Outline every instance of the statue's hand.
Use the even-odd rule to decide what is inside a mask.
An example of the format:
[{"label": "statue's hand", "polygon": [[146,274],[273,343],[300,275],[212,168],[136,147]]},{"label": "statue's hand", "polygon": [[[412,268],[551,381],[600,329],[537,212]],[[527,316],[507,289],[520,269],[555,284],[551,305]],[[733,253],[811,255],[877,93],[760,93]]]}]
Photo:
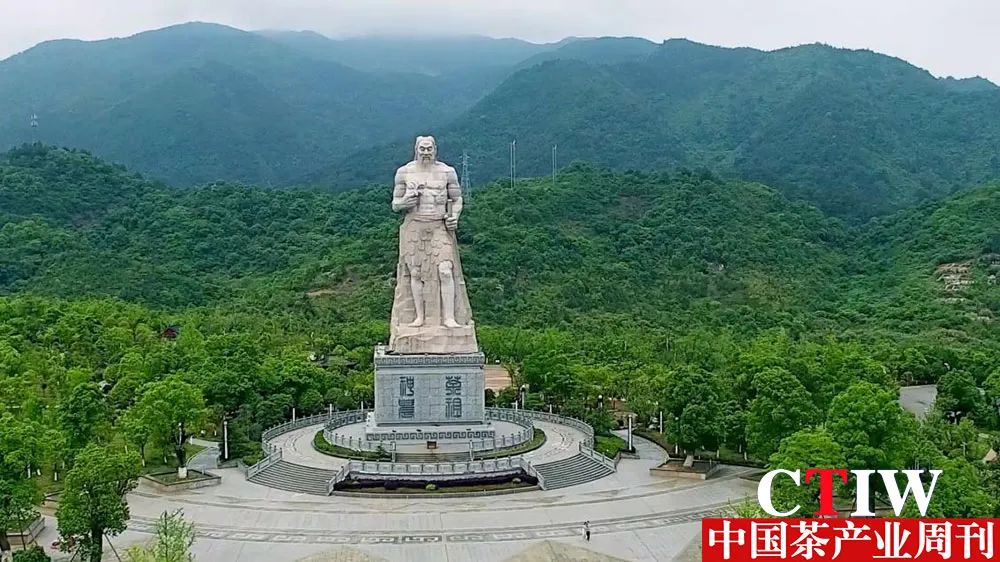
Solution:
[{"label": "statue's hand", "polygon": [[448,230],[456,230],[458,225],[458,218],[452,215],[445,216],[445,225]]},{"label": "statue's hand", "polygon": [[403,196],[402,204],[403,208],[410,209],[414,207],[418,204],[419,195],[415,193],[408,193]]}]

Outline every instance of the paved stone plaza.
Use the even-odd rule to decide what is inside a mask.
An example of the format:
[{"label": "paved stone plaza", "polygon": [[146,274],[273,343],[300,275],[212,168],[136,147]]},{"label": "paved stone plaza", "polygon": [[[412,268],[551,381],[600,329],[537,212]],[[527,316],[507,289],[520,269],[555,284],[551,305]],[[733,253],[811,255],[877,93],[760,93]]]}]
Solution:
[{"label": "paved stone plaza", "polygon": [[[133,519],[126,533],[114,540],[119,549],[131,543],[146,540],[157,517],[165,510],[183,509],[186,517],[197,525],[199,537],[193,549],[199,561],[257,562],[285,560],[495,561],[516,560],[612,560],[670,561],[687,549],[698,536],[699,520],[729,503],[753,493],[755,485],[739,477],[750,469],[725,467],[720,476],[706,483],[650,476],[648,469],[661,461],[663,451],[647,441],[636,440],[640,459],[621,459],[617,473],[594,482],[563,489],[466,498],[374,499],[287,493],[248,482],[237,468],[216,471],[224,477],[221,486],[166,496],[142,487],[129,497]],[[308,442],[320,426],[311,426],[281,436],[285,454],[296,462],[328,468],[338,460],[314,452]],[[538,423],[550,435],[547,445],[531,454],[553,460],[573,454],[579,436],[569,427]],[[589,519],[594,536],[588,544],[581,537],[582,521]],[[50,519],[45,540],[54,535]]]}]

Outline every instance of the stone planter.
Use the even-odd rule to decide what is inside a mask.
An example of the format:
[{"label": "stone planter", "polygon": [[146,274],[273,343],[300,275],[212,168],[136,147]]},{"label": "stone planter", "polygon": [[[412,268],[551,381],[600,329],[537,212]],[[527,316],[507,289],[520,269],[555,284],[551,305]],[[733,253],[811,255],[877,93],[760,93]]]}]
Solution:
[{"label": "stone planter", "polygon": [[188,468],[186,480],[176,479],[176,471],[143,475],[142,478],[146,484],[158,491],[167,493],[192,490],[207,487],[221,485],[221,476]]},{"label": "stone planter", "polygon": [[649,469],[651,475],[656,476],[662,476],[675,477],[698,480],[707,480],[721,468],[721,464],[715,461],[705,460],[696,460],[693,467],[683,467],[684,459],[667,458],[667,461],[659,466]]},{"label": "stone planter", "polygon": [[24,529],[11,529],[7,531],[7,536],[12,548],[16,549],[22,547],[36,543],[38,537],[44,528],[45,525],[43,517],[39,517],[26,525]]}]

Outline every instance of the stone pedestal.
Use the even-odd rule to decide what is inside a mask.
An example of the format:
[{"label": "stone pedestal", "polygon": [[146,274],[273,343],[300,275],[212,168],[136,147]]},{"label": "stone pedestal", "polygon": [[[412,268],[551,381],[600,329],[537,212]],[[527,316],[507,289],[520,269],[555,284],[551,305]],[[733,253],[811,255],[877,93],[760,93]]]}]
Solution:
[{"label": "stone pedestal", "polygon": [[[440,427],[442,431],[473,428],[478,432],[485,430],[484,378],[483,367],[485,360],[483,353],[441,354],[389,354],[384,346],[377,346],[374,354],[375,378],[375,405],[374,426],[365,433],[389,433],[394,429],[401,434],[403,429],[420,427],[425,432],[429,426]],[[470,439],[472,435],[463,434],[461,439]]]}]

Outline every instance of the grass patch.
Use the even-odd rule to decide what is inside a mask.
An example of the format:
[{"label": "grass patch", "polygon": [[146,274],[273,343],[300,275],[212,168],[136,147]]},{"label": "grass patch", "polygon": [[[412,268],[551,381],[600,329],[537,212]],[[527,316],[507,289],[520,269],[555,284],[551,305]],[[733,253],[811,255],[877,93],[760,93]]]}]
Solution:
[{"label": "grass patch", "polygon": [[325,438],[321,429],[314,437],[313,445],[316,450],[324,454],[336,457],[359,460],[374,461],[386,461],[391,460],[391,454],[386,452],[382,453],[370,451],[362,451],[346,448],[329,443]]},{"label": "grass patch", "polygon": [[484,452],[475,455],[475,460],[488,460],[503,457],[521,455],[537,449],[543,445],[547,438],[544,431],[534,427],[532,440],[516,446]]},{"label": "grass patch", "polygon": [[620,452],[625,452],[629,451],[627,441],[615,435],[595,435],[594,441],[594,450],[613,460]]}]

